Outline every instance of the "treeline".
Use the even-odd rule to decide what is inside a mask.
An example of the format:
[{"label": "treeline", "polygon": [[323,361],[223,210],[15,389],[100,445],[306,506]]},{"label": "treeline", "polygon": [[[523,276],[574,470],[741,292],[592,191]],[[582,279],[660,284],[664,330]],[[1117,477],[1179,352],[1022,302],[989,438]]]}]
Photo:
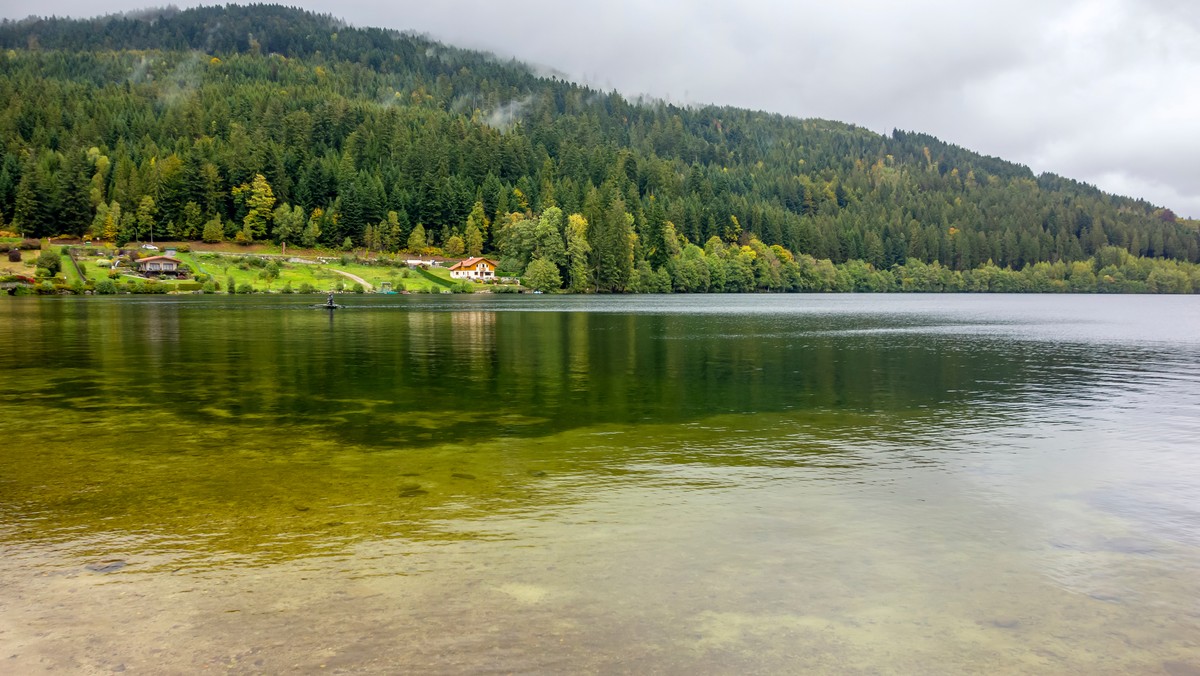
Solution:
[{"label": "treeline", "polygon": [[[638,290],[667,280],[677,290],[804,288],[781,272],[748,282],[742,266],[788,269],[810,259],[844,269],[870,269],[873,284],[903,288],[903,275],[915,262],[951,276],[944,289],[966,288],[979,270],[1016,270],[1038,290],[1072,280],[1073,263],[1093,266],[1098,253],[1117,247],[1133,259],[1200,261],[1200,232],[1170,211],[946,144],[927,135],[898,132],[886,137],[851,125],[718,107],[689,108],[635,101],[534,74],[524,66],[388,30],[351,28],[329,17],[276,6],[230,6],[101,19],[6,22],[0,25],[0,227],[34,237],[70,233],[120,241],[149,238],[261,241],[390,251],[436,247],[451,253],[497,252],[514,271],[553,264],[563,285],[606,291]],[[548,213],[564,251],[540,255],[526,246]],[[696,251],[723,261],[737,259],[748,250],[756,256],[697,283]],[[584,223],[571,256],[571,213]],[[1152,288],[1148,274],[1128,278]]]},{"label": "treeline", "polygon": [[[548,208],[539,219],[529,219],[514,213],[499,231],[502,270],[524,270],[523,284],[539,291],[665,293],[840,292],[1139,293],[1200,293],[1200,265],[1191,262],[1135,257],[1120,247],[1104,246],[1088,260],[1032,263],[1018,270],[989,261],[973,269],[959,270],[913,258],[883,269],[857,258],[839,264],[805,254],[796,255],[780,245],[768,245],[753,235],[741,238],[745,243],[729,243],[713,235],[702,248],[676,232],[670,221],[663,224],[664,240],[656,251],[660,264],[648,259],[634,260],[638,237],[629,226],[633,220],[619,197],[611,202],[589,198],[587,213],[566,215],[557,207]],[[604,243],[608,253],[597,257],[590,242]],[[624,246],[612,245],[612,241],[624,239]]]}]

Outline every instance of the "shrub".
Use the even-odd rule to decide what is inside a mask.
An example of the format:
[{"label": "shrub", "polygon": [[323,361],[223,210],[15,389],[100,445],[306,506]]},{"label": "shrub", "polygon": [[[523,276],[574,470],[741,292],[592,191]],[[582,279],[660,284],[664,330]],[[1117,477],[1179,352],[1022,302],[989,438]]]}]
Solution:
[{"label": "shrub", "polygon": [[281,290],[281,293],[286,294],[293,294],[294,292],[290,282],[287,282]]},{"label": "shrub", "polygon": [[47,280],[41,283],[37,288],[37,292],[43,295],[54,294],[56,291],[54,284],[51,281]]},{"label": "shrub", "polygon": [[205,223],[202,233],[202,241],[209,243],[214,243],[222,241],[223,237],[223,229],[220,217],[216,217]]},{"label": "shrub", "polygon": [[250,294],[254,293],[254,289],[249,283],[243,283],[238,285],[236,289],[236,294]]},{"label": "shrub", "polygon": [[8,258],[9,262],[22,262],[22,254],[20,249],[16,248],[13,248],[8,251]]},{"label": "shrub", "polygon": [[33,238],[25,238],[18,246],[19,249],[26,250],[41,250],[41,241]]},{"label": "shrub", "polygon": [[62,266],[61,259],[61,255],[51,250],[45,250],[39,256],[37,260],[37,267],[46,271],[47,276],[52,276],[56,274],[60,271]]},{"label": "shrub", "polygon": [[311,294],[317,292],[310,282],[303,282],[299,287],[299,293],[304,294]]},{"label": "shrub", "polygon": [[204,283],[201,288],[202,292],[206,294],[210,294],[215,293],[218,289],[218,285],[214,282],[210,280]]},{"label": "shrub", "polygon": [[352,293],[361,294],[365,292],[363,285],[360,283],[356,282],[352,285],[351,289]]}]

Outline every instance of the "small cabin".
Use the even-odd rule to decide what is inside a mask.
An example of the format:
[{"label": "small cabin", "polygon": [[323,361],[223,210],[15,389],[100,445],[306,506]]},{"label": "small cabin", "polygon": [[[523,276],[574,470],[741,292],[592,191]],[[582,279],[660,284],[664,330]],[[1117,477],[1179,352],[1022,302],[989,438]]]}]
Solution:
[{"label": "small cabin", "polygon": [[478,281],[495,281],[496,263],[489,259],[478,257],[472,257],[454,264],[449,268],[452,279],[464,279]]},{"label": "small cabin", "polygon": [[180,260],[166,256],[155,256],[144,258],[137,261],[139,272],[152,274],[177,273],[179,266],[183,263]]}]

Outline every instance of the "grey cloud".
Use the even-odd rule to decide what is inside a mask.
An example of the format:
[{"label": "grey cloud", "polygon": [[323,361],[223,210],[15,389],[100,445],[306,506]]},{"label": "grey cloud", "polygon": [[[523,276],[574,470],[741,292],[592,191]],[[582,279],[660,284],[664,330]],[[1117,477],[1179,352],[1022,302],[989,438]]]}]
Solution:
[{"label": "grey cloud", "polygon": [[[1096,184],[1105,189],[1144,198],[1200,218],[1200,115],[1200,6],[1190,0],[984,0],[970,4],[945,0],[858,0],[841,3],[691,0],[619,0],[581,5],[544,0],[407,2],[300,0],[300,6],[345,18],[351,23],[425,32],[448,43],[491,51],[547,67],[594,86],[685,103],[718,103],[855,123],[885,133],[895,128],[923,131],[968,148]],[[33,13],[84,15],[131,9],[142,3],[121,1],[103,6],[71,0],[19,1],[2,13],[13,18]]]}]

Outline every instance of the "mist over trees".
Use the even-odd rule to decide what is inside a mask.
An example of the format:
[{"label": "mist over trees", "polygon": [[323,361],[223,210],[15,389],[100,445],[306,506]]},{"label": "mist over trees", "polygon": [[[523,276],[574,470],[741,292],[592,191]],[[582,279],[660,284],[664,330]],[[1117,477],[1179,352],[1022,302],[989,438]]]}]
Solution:
[{"label": "mist over trees", "polygon": [[378,252],[440,250],[457,255],[493,254],[509,272],[534,271],[541,286],[579,291],[924,290],[963,290],[1012,282],[1017,290],[1071,290],[1089,279],[1093,291],[1112,278],[1113,290],[1197,290],[1198,226],[1144,201],[1110,195],[1087,185],[959,148],[924,134],[896,131],[886,137],[849,124],[722,107],[686,107],[638,101],[538,75],[525,66],[393,31],[351,28],[334,19],[276,5],[156,11],[94,20],[27,20],[0,24],[0,228],[33,237],[64,234],[124,241],[146,238],[252,242],[268,240],[302,246],[359,247]]}]

